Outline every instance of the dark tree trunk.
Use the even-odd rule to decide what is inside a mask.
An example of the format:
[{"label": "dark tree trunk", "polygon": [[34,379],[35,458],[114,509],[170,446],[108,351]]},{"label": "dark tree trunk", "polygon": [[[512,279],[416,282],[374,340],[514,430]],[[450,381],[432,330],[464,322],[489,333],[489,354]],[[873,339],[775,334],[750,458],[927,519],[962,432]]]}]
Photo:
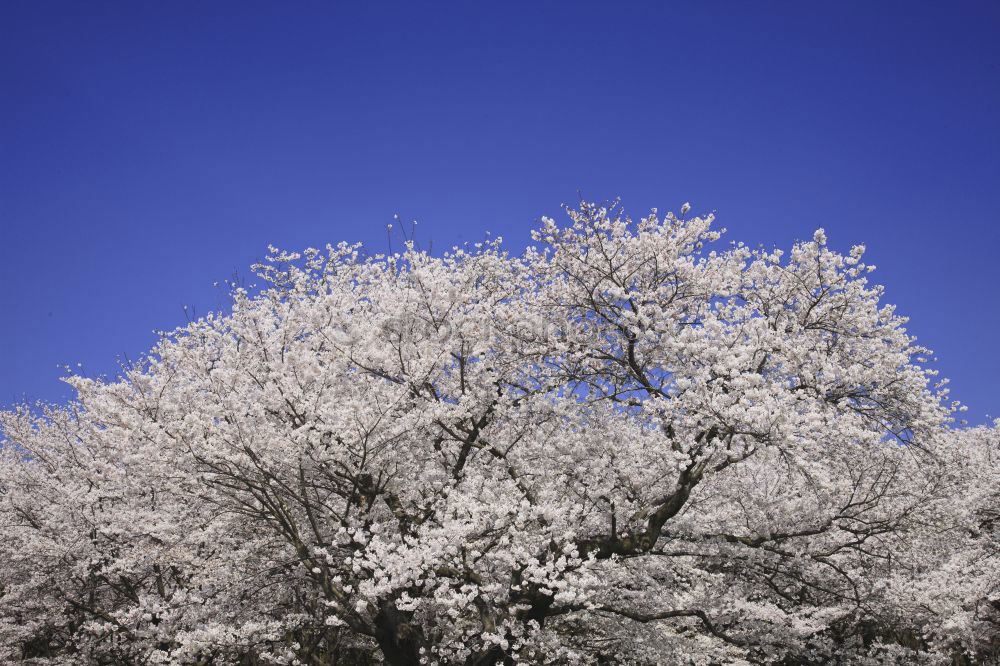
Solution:
[{"label": "dark tree trunk", "polygon": [[393,601],[387,601],[382,604],[375,619],[376,630],[375,637],[388,666],[419,666],[421,641],[419,631],[410,624],[408,616],[397,609]]}]

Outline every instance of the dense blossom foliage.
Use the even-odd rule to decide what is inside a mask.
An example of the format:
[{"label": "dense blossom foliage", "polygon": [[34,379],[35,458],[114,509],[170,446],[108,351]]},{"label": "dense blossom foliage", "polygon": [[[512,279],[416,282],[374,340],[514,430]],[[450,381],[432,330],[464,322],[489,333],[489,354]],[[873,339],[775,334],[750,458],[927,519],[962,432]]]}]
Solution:
[{"label": "dense blossom foliage", "polygon": [[546,218],[534,236],[539,247],[511,257],[496,241],[435,256],[414,249],[372,257],[345,243],[296,255],[275,251],[259,272],[268,285],[252,294],[237,287],[231,314],[207,316],[165,336],[147,358],[114,383],[70,377],[79,396],[73,405],[3,413],[0,464],[0,661],[42,664],[674,664],[975,663],[995,656],[1000,632],[1000,439],[995,428],[955,429],[953,404],[880,288],[867,283],[862,245],[843,255],[828,249],[822,229],[787,253],[720,245],[711,218],[652,215],[634,222],[607,208],[583,204],[564,226]]}]

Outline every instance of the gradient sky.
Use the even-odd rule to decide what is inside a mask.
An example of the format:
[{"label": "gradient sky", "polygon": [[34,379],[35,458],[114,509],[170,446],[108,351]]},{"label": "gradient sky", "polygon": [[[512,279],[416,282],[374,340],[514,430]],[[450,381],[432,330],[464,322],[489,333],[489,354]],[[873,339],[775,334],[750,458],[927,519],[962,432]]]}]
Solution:
[{"label": "gradient sky", "polygon": [[184,323],[184,304],[203,314],[227,302],[215,283],[248,270],[271,243],[291,250],[349,239],[383,250],[392,215],[418,220],[417,236],[437,248],[498,233],[519,250],[539,215],[559,215],[559,204],[621,197],[627,212],[676,209],[690,199],[695,213],[715,210],[730,239],[784,247],[824,226],[835,249],[864,241],[888,300],[912,318],[908,330],[937,352],[939,368],[976,423],[1000,412],[1000,2],[533,2],[407,3],[353,2],[56,2],[6,0],[0,11],[0,407],[26,400],[64,401],[71,394],[56,365],[81,363],[88,376],[114,372],[117,357],[138,357],[156,340],[152,332]]}]

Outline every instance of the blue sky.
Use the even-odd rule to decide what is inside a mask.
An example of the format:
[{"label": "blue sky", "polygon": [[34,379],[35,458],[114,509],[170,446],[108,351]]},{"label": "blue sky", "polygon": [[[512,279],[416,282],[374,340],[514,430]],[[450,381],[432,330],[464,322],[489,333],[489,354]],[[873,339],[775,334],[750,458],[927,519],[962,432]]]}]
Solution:
[{"label": "blue sky", "polygon": [[42,2],[0,3],[0,401],[2,407],[24,399],[63,400],[71,394],[56,365],[80,363],[90,376],[114,371],[119,356],[137,357],[155,341],[152,331],[183,323],[185,304],[202,314],[227,302],[214,283],[242,273],[273,244],[293,250],[347,239],[385,248],[385,227],[395,215],[418,220],[418,238],[439,247],[498,233],[519,250],[539,215],[558,215],[560,203],[621,197],[629,213],[676,208],[689,199],[696,213],[715,210],[730,239],[786,247],[822,225],[836,249],[864,241],[890,301],[911,318],[910,331],[938,353],[938,366],[975,423],[1000,412],[1000,266],[1000,4],[993,2],[638,2],[622,3]]}]

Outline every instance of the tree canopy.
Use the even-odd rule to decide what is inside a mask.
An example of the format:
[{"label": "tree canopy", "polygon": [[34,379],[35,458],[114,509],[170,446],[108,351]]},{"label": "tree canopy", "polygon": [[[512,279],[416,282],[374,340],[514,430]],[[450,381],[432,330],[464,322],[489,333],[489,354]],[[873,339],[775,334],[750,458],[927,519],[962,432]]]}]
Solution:
[{"label": "tree canopy", "polygon": [[434,256],[410,244],[398,254],[368,256],[360,246],[343,244],[297,254],[272,250],[258,291],[234,288],[232,312],[207,316],[165,335],[147,357],[114,382],[68,377],[79,397],[69,406],[22,407],[0,416],[0,660],[45,664],[372,664],[376,665],[974,663],[1000,650],[1000,439],[995,428],[955,428],[947,389],[869,275],[860,244],[844,256],[828,248],[823,230],[786,252],[722,244],[712,218],[649,214],[634,222],[612,207],[581,204],[563,225],[545,218],[533,237],[538,246],[512,256],[495,240]]}]

